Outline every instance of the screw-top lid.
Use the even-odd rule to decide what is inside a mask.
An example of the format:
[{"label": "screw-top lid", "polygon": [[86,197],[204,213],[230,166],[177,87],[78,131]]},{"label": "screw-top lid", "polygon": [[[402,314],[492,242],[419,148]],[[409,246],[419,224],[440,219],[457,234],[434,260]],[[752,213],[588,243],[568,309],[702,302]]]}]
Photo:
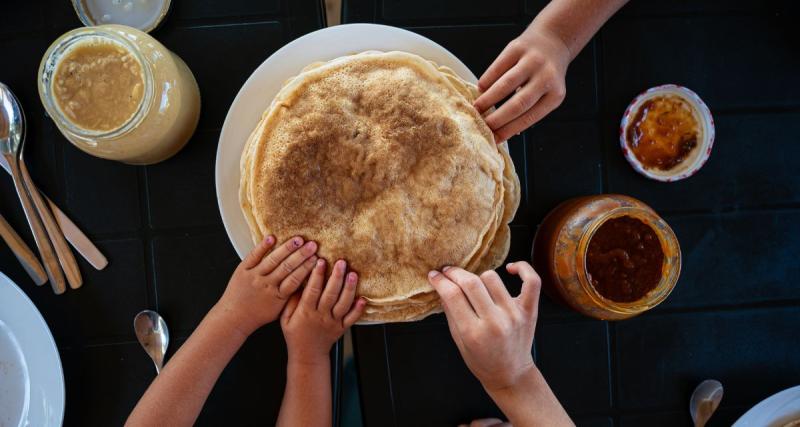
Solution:
[{"label": "screw-top lid", "polygon": [[79,18],[85,25],[90,26],[109,24],[119,24],[129,26],[147,32],[156,28],[166,15],[171,5],[171,0],[71,0]]}]

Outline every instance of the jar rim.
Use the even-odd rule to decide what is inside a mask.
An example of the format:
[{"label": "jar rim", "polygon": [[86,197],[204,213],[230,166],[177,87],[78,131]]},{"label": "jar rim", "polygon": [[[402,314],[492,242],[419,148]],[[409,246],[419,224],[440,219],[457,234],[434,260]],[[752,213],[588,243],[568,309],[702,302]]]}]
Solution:
[{"label": "jar rim", "polygon": [[[652,308],[663,302],[670,294],[677,283],[681,267],[681,254],[675,234],[666,222],[652,211],[636,207],[622,206],[610,210],[594,219],[582,235],[578,245],[577,253],[582,254],[577,260],[577,274],[579,284],[594,303],[610,311],[625,315],[639,314]],[[653,229],[659,239],[664,256],[662,267],[662,276],[658,284],[643,297],[638,300],[630,302],[621,302],[612,300],[601,295],[590,283],[587,263],[588,245],[597,230],[607,221],[621,216],[628,216],[640,220]],[[668,269],[665,275],[664,269]]]},{"label": "jar rim", "polygon": [[[150,110],[154,96],[154,82],[153,73],[148,62],[140,52],[137,46],[121,33],[109,28],[110,24],[96,27],[85,27],[72,30],[62,35],[49,47],[42,60],[39,71],[39,88],[41,97],[47,111],[55,120],[59,127],[84,140],[111,139],[124,135],[138,126]],[[127,50],[139,64],[142,71],[144,94],[135,112],[122,124],[114,129],[99,131],[88,129],[78,126],[68,119],[52,95],[52,80],[61,58],[79,43],[89,38],[104,39],[121,46]]]}]

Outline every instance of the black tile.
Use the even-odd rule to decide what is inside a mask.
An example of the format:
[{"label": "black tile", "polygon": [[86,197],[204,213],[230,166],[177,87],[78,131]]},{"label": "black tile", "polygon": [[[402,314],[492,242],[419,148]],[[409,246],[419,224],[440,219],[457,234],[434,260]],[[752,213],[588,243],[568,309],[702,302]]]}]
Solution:
[{"label": "black tile", "polygon": [[190,2],[186,1],[180,1],[174,2],[168,19],[186,19],[231,17],[238,18],[256,15],[265,15],[276,14],[280,9],[280,0],[262,0],[258,1],[246,0],[230,0],[223,2],[211,0],[194,0]]},{"label": "black tile", "polygon": [[609,114],[617,121],[628,103],[639,93],[650,87],[667,83],[673,83],[687,86],[699,94],[714,112],[718,109],[788,106],[800,105],[800,87],[792,83],[800,63],[800,56],[796,55],[797,37],[793,20],[766,14],[754,16],[729,15],[709,17],[700,16],[636,19],[613,18],[602,31],[605,92]]},{"label": "black tile", "polygon": [[536,332],[537,364],[546,380],[559,400],[571,416],[611,410],[611,400],[609,380],[609,370],[607,328],[605,322],[593,321],[587,322],[548,324],[539,325]]},{"label": "black tile", "polygon": [[[504,417],[466,366],[452,339],[442,316],[437,316],[432,319],[411,325],[395,324],[386,326],[386,346],[396,421],[397,425],[435,426],[456,425],[480,418]],[[370,403],[364,399],[365,407]]]},{"label": "black tile", "polygon": [[800,202],[800,149],[795,142],[795,137],[800,131],[800,114],[793,113],[740,115],[719,115],[716,120],[716,140],[710,159],[697,174],[685,180],[672,183],[662,183],[650,180],[636,173],[624,158],[619,147],[616,127],[606,126],[604,132],[608,165],[608,179],[609,191],[626,194],[639,198],[661,213],[702,210],[721,210],[735,208],[793,204]]},{"label": "black tile", "polygon": [[[658,427],[694,426],[688,410],[680,410],[682,411],[662,412],[650,412],[633,415],[623,415],[620,419],[620,427],[637,427],[641,426]],[[748,408],[744,407],[734,408],[726,408],[723,399],[723,404],[713,415],[706,426],[711,427],[730,427]]]},{"label": "black tile", "polygon": [[251,335],[224,370],[207,400],[197,421],[197,426],[219,426],[224,425],[247,426],[260,426],[273,424],[277,419],[286,379],[286,350],[279,325],[273,322]]},{"label": "black tile", "polygon": [[460,22],[478,20],[482,22],[497,20],[512,20],[519,15],[519,2],[514,0],[501,0],[490,3],[480,0],[471,0],[467,1],[453,0],[430,1],[424,0],[381,0],[380,4],[383,12],[382,16],[389,22],[399,22],[404,23],[418,21],[426,21],[439,26],[445,22],[459,21]]},{"label": "black tile", "polygon": [[666,315],[646,314],[640,317],[615,324],[616,330],[617,371],[619,375],[619,405],[624,410],[636,408],[662,408],[679,409],[684,408],[694,387],[704,379],[715,378],[724,384],[726,405],[751,406],[772,393],[800,383],[800,360],[796,356],[800,350],[800,341],[794,339],[800,319],[800,307]]},{"label": "black tile", "polygon": [[619,14],[634,16],[662,14],[710,14],[733,13],[770,13],[779,14],[788,12],[796,2],[789,0],[752,1],[746,0],[705,0],[701,1],[691,0],[674,0],[669,2],[647,1],[636,1],[630,2],[620,10]]},{"label": "black tile", "polygon": [[681,246],[683,263],[681,276],[675,290],[660,308],[689,307],[742,304],[783,300],[800,300],[800,266],[797,262],[800,252],[800,211],[772,212],[765,212],[667,218],[678,238]]},{"label": "black tile", "polygon": [[385,343],[385,325],[371,325],[369,326],[355,326],[351,329],[353,341],[354,357],[358,381],[358,395],[360,399],[361,415],[364,425],[368,426],[377,425],[397,425],[394,416],[394,404],[392,398],[393,393],[391,380],[387,374],[388,370]]},{"label": "black tile", "polygon": [[66,202],[65,211],[82,230],[90,235],[97,233],[116,233],[137,231],[142,226],[138,177],[138,167],[132,166],[117,162],[93,157],[79,150],[66,141],[63,137],[59,136],[58,141],[63,147],[66,194]]},{"label": "black tile", "polygon": [[342,23],[372,22],[376,22],[378,17],[377,16],[376,8],[377,2],[373,0],[342,0]]},{"label": "black tile", "polygon": [[609,417],[589,417],[585,418],[579,418],[574,420],[578,427],[613,427],[614,425],[613,419]]},{"label": "black tile", "polygon": [[593,194],[601,192],[601,149],[595,122],[576,122],[574,123],[551,123],[536,125],[525,133],[525,138],[528,145],[526,149],[531,169],[528,177],[529,199],[527,216],[530,224],[538,224],[548,212],[567,199],[578,196]]},{"label": "black tile", "polygon": [[97,426],[122,425],[156,374],[152,362],[137,342],[130,343],[60,350],[65,379],[66,397],[65,426]]},{"label": "black tile", "polygon": [[153,256],[155,263],[155,280],[159,311],[169,323],[171,329],[176,337],[188,336],[222,294],[239,260],[224,232],[197,236],[191,235],[156,237],[153,241]]},{"label": "black tile", "polygon": [[[11,35],[22,33],[32,33],[41,31],[44,26],[44,23],[41,2],[24,2],[10,1],[3,4],[4,9],[2,14],[0,14],[0,37],[11,37]],[[14,68],[12,67],[3,67],[6,68]]]},{"label": "black tile", "polygon": [[53,40],[60,35],[72,29],[85,26],[80,20],[71,2],[72,1],[52,0],[38,0],[37,3],[43,3],[43,12],[48,28],[50,29]]},{"label": "black tile", "polygon": [[138,240],[95,241],[98,248],[109,258],[109,264],[103,271],[96,271],[75,252],[84,281],[83,287],[76,290],[68,289],[64,295],[54,295],[49,283],[40,287],[36,287],[7,248],[3,246],[0,250],[0,264],[3,270],[32,300],[41,311],[51,330],[58,346],[71,346],[100,343],[112,341],[116,342],[135,339],[132,324],[135,314],[147,307],[145,271],[143,256],[143,244]]},{"label": "black tile", "polygon": [[[283,37],[282,23],[277,22],[254,23],[183,28],[167,27],[160,31],[160,41],[184,60],[192,71],[199,85],[201,96],[201,112],[198,129],[219,129],[234,98],[245,81],[259,65],[286,42]],[[219,55],[224,55],[224,66],[214,62],[214,56],[210,56],[208,52],[215,52]],[[235,50],[235,54],[223,54]]]},{"label": "black tile", "polygon": [[177,156],[166,161],[146,168],[150,216],[150,224],[154,229],[162,228],[221,224],[217,202],[214,175],[216,150],[219,137],[219,131],[198,131]]}]

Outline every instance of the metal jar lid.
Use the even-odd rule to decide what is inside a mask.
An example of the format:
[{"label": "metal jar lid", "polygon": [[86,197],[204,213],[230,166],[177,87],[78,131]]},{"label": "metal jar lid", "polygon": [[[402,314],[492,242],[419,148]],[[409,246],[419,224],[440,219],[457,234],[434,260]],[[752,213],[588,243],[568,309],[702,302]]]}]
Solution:
[{"label": "metal jar lid", "polygon": [[71,0],[74,8],[80,20],[87,26],[110,24],[117,24],[126,25],[140,30],[144,32],[149,32],[157,27],[168,13],[171,5],[171,0]]}]

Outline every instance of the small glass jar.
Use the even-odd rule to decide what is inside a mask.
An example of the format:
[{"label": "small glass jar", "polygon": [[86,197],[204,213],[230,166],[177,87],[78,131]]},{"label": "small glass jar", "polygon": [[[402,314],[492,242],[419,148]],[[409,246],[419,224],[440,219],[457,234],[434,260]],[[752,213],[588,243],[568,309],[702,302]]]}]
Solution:
[{"label": "small glass jar", "polygon": [[[189,140],[197,125],[200,109],[200,96],[198,87],[193,75],[184,62],[151,36],[134,28],[121,25],[104,25],[75,29],[59,37],[47,50],[40,65],[38,87],[41,100],[47,112],[64,136],[74,145],[90,155],[131,164],[153,164],[166,159],[177,153]],[[57,101],[54,86],[59,64],[75,47],[93,43],[108,43],[123,49],[139,64],[143,89],[141,100],[133,115],[111,130],[89,129],[78,125],[66,115]]]},{"label": "small glass jar", "polygon": [[[542,278],[543,290],[549,297],[564,304],[585,315],[604,320],[620,320],[635,316],[654,307],[665,300],[677,283],[681,266],[681,254],[677,238],[666,222],[652,209],[639,200],[627,196],[611,194],[581,197],[565,201],[547,215],[537,230],[532,251],[532,262]],[[630,302],[620,302],[606,298],[592,286],[587,266],[587,254],[590,242],[595,232],[608,220],[622,217],[635,218],[650,227],[658,238],[663,255],[660,281],[640,299]]]}]

